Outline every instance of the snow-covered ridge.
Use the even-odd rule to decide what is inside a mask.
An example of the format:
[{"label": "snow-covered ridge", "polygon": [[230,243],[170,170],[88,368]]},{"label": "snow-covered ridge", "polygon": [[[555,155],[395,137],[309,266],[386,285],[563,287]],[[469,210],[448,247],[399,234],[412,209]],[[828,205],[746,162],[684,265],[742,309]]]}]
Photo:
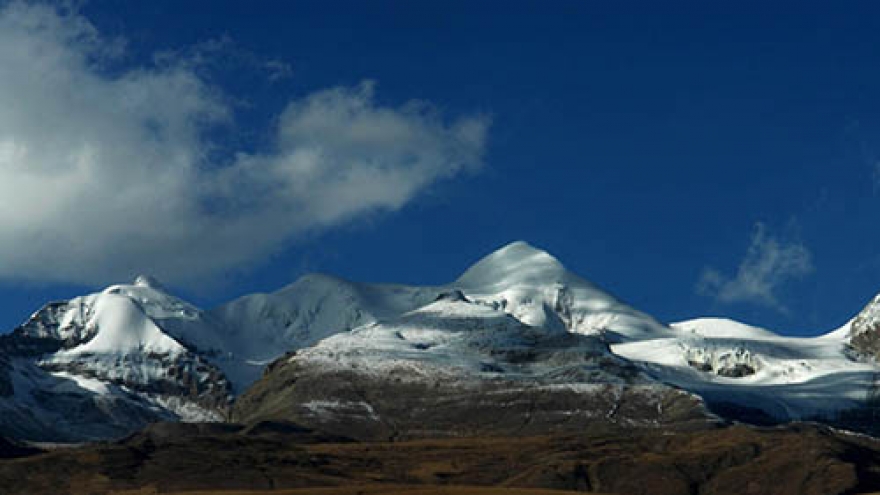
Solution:
[{"label": "snow-covered ridge", "polygon": [[[459,293],[476,307],[484,307],[545,332],[572,332],[590,335],[603,335],[610,340],[624,340],[646,335],[658,335],[671,330],[649,316],[626,305],[594,285],[569,272],[552,256],[523,242],[515,242],[492,253],[467,270],[456,281],[440,286],[412,286],[358,283],[323,274],[311,274],[274,293],[246,296],[208,312],[207,316],[218,326],[211,334],[214,342],[207,338],[194,339],[191,332],[180,337],[196,343],[199,348],[216,348],[243,358],[248,362],[266,363],[291,350],[313,346],[325,338],[361,327],[367,327],[396,319],[430,305],[441,295]],[[215,360],[221,367],[230,372],[239,390],[259,375],[238,372],[221,360]],[[455,325],[453,315],[437,316],[443,324]]]},{"label": "snow-covered ridge", "polygon": [[433,302],[389,320],[365,325],[348,332],[337,334],[299,352],[289,359],[327,369],[347,370],[378,377],[393,375],[403,380],[464,382],[487,379],[524,380],[546,380],[550,383],[561,383],[549,377],[562,373],[590,374],[593,383],[623,383],[623,378],[612,373],[604,373],[598,365],[599,360],[606,359],[612,362],[616,360],[598,336],[583,336],[576,333],[531,325],[496,307],[465,299],[445,297],[446,293]]},{"label": "snow-covered ridge", "polygon": [[846,327],[815,338],[784,337],[767,330],[722,318],[699,318],[670,325],[679,335],[611,345],[615,353],[643,366],[650,374],[659,380],[696,392],[710,401],[757,409],[780,420],[791,419],[834,418],[840,411],[864,406],[876,374],[880,369],[875,361],[855,356]]}]

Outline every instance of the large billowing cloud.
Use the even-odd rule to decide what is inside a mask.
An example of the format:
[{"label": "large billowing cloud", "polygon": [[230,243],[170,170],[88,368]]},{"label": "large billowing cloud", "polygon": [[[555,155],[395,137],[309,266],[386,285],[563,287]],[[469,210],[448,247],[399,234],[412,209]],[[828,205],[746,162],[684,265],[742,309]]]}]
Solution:
[{"label": "large billowing cloud", "polygon": [[102,283],[145,270],[174,283],[188,283],[263,259],[304,233],[335,226],[371,212],[398,210],[431,184],[481,166],[489,120],[478,115],[445,121],[427,102],[410,102],[392,109],[375,103],[373,83],[326,89],[290,102],[280,114],[271,149],[255,152],[222,153],[210,130],[234,124],[235,112],[221,92],[201,78],[191,63],[166,55],[150,66],[119,68],[124,44],[103,39],[90,22],[76,13],[63,13],[52,7],[14,2],[0,8],[0,279],[87,283]]},{"label": "large billowing cloud", "polygon": [[757,223],[753,232],[750,245],[735,274],[729,277],[712,268],[706,268],[698,284],[698,293],[712,297],[723,303],[749,303],[774,309],[783,313],[787,312],[786,306],[779,300],[778,293],[780,287],[786,283],[810,274],[813,270],[810,251],[801,243],[792,241],[784,241],[770,234],[762,223]]}]

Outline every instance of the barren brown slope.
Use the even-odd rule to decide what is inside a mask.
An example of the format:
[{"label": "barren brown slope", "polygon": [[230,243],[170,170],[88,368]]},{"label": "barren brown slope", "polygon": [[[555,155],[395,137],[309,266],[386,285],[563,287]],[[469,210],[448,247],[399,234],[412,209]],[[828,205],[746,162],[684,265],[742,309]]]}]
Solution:
[{"label": "barren brown slope", "polygon": [[[356,485],[349,487],[314,488],[287,490],[255,491],[213,491],[179,492],[169,495],[573,495],[584,492],[537,489],[526,489],[460,486],[447,486],[429,487],[386,485]],[[139,490],[132,492],[117,492],[112,495],[152,495],[148,492]]]},{"label": "barren brown slope", "polygon": [[743,426],[688,432],[657,429],[617,429],[578,435],[507,438],[466,438],[374,443],[342,442],[290,426],[268,425],[250,430],[230,426],[158,425],[122,442],[55,452],[0,462],[0,487],[12,494],[110,493],[137,490],[146,493],[235,490],[247,492],[298,488],[316,494],[318,488],[332,489],[329,494],[344,494],[369,488],[394,494],[393,490],[424,488],[429,493],[466,494],[466,487],[542,489],[645,495],[713,494],[828,495],[880,491],[880,440],[841,434],[825,427],[800,425],[762,430]]}]

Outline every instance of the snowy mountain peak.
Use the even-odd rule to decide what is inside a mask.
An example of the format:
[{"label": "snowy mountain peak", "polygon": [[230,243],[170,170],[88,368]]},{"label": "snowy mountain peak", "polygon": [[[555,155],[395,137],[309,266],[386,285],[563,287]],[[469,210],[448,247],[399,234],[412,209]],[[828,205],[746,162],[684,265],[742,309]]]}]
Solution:
[{"label": "snowy mountain peak", "polygon": [[521,282],[549,282],[558,281],[566,272],[564,266],[554,257],[545,251],[538,249],[523,241],[516,241],[497,250],[482,259],[466,271],[457,281],[455,285],[464,287]]},{"label": "snowy mountain peak", "polygon": [[649,316],[629,307],[607,292],[569,271],[553,256],[522,241],[518,241],[507,245],[485,257],[470,268],[451,286],[460,289],[470,300],[498,308],[528,325],[554,331],[567,331],[584,334],[602,334],[611,340],[638,338],[645,335],[659,335],[670,330]]}]

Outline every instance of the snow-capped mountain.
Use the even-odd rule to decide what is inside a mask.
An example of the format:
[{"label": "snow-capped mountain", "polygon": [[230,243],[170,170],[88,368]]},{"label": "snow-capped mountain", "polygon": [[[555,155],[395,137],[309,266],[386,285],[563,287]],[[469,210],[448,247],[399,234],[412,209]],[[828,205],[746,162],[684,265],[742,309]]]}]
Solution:
[{"label": "snow-capped mountain", "polygon": [[623,303],[602,289],[570,272],[552,255],[520,241],[508,245],[487,256],[467,271],[446,289],[459,289],[477,303],[486,304],[511,315],[526,324],[551,330],[560,330],[587,335],[602,334],[604,340],[613,341],[649,338],[668,333],[668,329],[653,318]]},{"label": "snow-capped mountain", "polygon": [[98,293],[47,304],[11,333],[0,338],[0,432],[29,440],[74,441],[120,436],[155,420],[224,421],[233,398],[259,377],[266,365],[286,352],[311,344],[322,337],[413,308],[436,295],[435,290],[384,285],[366,286],[323,275],[308,275],[276,293],[250,295],[206,312],[168,293],[156,280],[142,275],[132,284],[113,285]]},{"label": "snow-capped mountain", "polygon": [[714,421],[717,415],[749,420],[830,419],[880,402],[877,357],[880,346],[880,301],[875,300],[842,328],[818,338],[791,338],[728,320],[707,317],[666,326],[569,271],[553,255],[517,241],[485,257],[448,285],[422,287],[358,283],[327,275],[311,274],[274,293],[249,295],[206,311],[174,296],[149,276],[68,301],[49,303],[11,333],[0,338],[0,434],[26,439],[70,441],[118,436],[154,420],[203,421],[289,419],[366,438],[494,431],[576,430],[601,421],[622,424],[665,424]]},{"label": "snow-capped mountain", "polygon": [[453,283],[437,288],[435,299],[413,310],[329,337],[273,365],[270,371],[235,404],[234,419],[242,421],[282,418],[360,438],[375,438],[550,431],[576,431],[598,422],[624,424],[672,424],[710,419],[698,397],[659,382],[611,352],[607,343],[673,336],[674,331],[566,270],[555,258],[520,241],[507,246],[483,259]]},{"label": "snow-capped mountain", "polygon": [[[545,416],[537,422],[529,412],[530,425],[581,424],[599,413],[588,406],[609,403],[594,394],[598,387],[618,387],[616,395],[651,389],[660,396],[670,388],[697,394],[715,413],[728,418],[765,422],[812,419],[851,424],[857,413],[880,403],[880,368],[875,361],[880,343],[880,305],[876,300],[844,327],[817,338],[786,338],[770,331],[721,318],[702,318],[665,326],[568,271],[553,257],[524,243],[513,243],[484,258],[453,283],[439,288],[446,294],[438,300],[404,314],[330,337],[281,361],[236,404],[234,415],[242,420],[283,416],[312,425],[332,424],[338,429],[360,417],[361,423],[352,434],[380,431],[405,434],[418,426],[409,422],[420,411],[431,411],[430,418],[439,422],[438,402],[447,407],[445,416],[459,417],[474,404],[463,405],[451,399],[464,393],[504,396],[506,390],[579,390],[584,392],[561,410],[555,397],[534,395],[529,400]],[[393,395],[432,406],[408,412],[405,419],[383,395],[392,389]],[[623,415],[624,421],[664,421],[663,416]],[[657,405],[648,392],[637,401],[645,411]],[[491,404],[484,403],[483,416],[492,418]],[[687,414],[698,416],[696,405]],[[322,388],[311,387],[310,382],[322,383]]]},{"label": "snow-capped mountain", "polygon": [[148,278],[140,277],[133,285],[114,285],[101,292],[47,305],[9,335],[3,336],[0,346],[7,362],[4,374],[11,392],[0,399],[0,429],[24,438],[47,440],[74,440],[118,436],[154,420],[222,420],[231,400],[230,386],[223,373],[203,356],[180,341],[169,330],[182,328],[185,321],[199,322],[200,310],[168,294]]}]

